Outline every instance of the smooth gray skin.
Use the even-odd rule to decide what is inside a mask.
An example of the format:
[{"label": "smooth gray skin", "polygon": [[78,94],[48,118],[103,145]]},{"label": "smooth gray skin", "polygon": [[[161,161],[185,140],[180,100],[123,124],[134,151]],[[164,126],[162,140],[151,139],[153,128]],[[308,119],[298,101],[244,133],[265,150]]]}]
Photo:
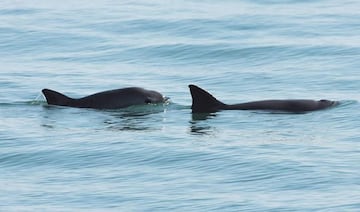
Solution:
[{"label": "smooth gray skin", "polygon": [[190,90],[192,97],[192,113],[210,113],[222,110],[268,110],[290,112],[296,113],[300,113],[318,110],[325,109],[334,106],[339,103],[335,101],[323,100],[318,101],[302,99],[280,100],[267,100],[250,102],[230,105],[225,104],[218,100],[209,93],[195,85],[189,85]]},{"label": "smooth gray skin", "polygon": [[58,92],[48,89],[43,89],[42,91],[49,105],[55,105],[82,108],[107,109],[116,109],[123,108],[135,105],[147,104],[154,103],[161,103],[166,101],[162,94],[156,91],[147,90],[142,88],[136,87],[130,87],[126,88],[106,91],[93,94],[82,98],[76,99],[68,97]]}]

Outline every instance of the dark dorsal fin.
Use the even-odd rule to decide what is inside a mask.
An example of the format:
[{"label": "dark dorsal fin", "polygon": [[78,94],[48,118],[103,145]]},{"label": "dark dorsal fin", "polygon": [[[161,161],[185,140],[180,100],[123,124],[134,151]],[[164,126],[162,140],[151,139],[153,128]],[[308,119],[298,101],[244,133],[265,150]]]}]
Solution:
[{"label": "dark dorsal fin", "polygon": [[224,108],[226,105],[218,100],[213,96],[211,94],[195,85],[189,85],[190,90],[192,98],[192,112],[195,113],[208,113],[215,112]]},{"label": "dark dorsal fin", "polygon": [[48,104],[51,105],[67,106],[71,106],[70,105],[73,99],[66,96],[58,92],[48,89],[43,89],[42,92],[44,95],[46,99]]}]

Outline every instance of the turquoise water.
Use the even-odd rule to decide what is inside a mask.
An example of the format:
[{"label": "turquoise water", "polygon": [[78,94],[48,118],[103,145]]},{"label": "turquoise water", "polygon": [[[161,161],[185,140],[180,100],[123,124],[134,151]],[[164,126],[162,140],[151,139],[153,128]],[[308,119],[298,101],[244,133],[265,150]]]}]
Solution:
[{"label": "turquoise water", "polygon": [[[340,1],[330,0],[298,1],[294,0],[268,1],[264,0],[240,1],[188,1],[184,0],[164,1],[68,1],[46,1],[4,0],[0,5],[0,211],[272,211],[360,211],[360,205],[360,71],[360,2],[349,0]],[[224,111],[206,116],[191,115],[191,98],[187,84],[197,84],[227,103],[232,103],[273,98],[279,99],[294,98],[327,99],[340,101],[341,105],[332,109],[303,114],[277,114],[258,111]],[[138,86],[159,91],[172,100],[169,104],[138,106],[116,111],[107,111],[48,106],[40,91],[44,88],[55,89],[76,98],[101,91],[129,86]]]}]

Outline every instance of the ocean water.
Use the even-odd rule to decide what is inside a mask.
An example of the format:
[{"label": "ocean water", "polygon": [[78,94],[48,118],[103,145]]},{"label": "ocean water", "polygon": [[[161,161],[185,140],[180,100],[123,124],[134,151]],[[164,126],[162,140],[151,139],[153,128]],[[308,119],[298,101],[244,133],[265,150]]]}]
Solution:
[{"label": "ocean water", "polygon": [[[190,1],[186,0],[160,1],[131,0],[123,1],[108,0],[80,1],[1,0],[0,8],[0,211],[360,211],[360,2],[353,0],[315,0],[311,1],[291,0]],[[331,109],[303,114],[279,114],[260,111],[224,111],[201,116],[191,114],[191,98],[187,84],[199,85],[227,104],[256,100],[298,98],[338,100],[341,105]],[[48,106],[40,90],[49,87],[73,97],[80,97],[101,91],[131,86],[137,86],[158,91],[171,99],[167,104],[138,106],[112,111]]]}]

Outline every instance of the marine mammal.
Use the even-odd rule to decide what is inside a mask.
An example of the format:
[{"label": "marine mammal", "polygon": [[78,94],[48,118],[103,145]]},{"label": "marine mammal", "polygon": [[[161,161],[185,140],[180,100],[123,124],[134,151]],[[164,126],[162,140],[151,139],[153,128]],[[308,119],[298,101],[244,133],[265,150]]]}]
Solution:
[{"label": "marine mammal", "polygon": [[128,107],[133,105],[137,105],[155,103],[160,103],[165,102],[166,98],[159,92],[137,87],[129,87],[125,88],[105,91],[97,93],[77,99],[69,97],[63,94],[53,90],[47,89],[43,89],[42,91],[49,105],[67,106],[72,107],[83,108],[106,109],[116,109]]},{"label": "marine mammal", "polygon": [[250,102],[229,105],[222,102],[218,100],[208,92],[199,87],[195,85],[189,85],[190,90],[192,98],[192,113],[210,113],[222,110],[271,110],[288,112],[299,113],[325,109],[338,104],[338,102],[334,101],[327,100],[323,100],[315,101],[317,100],[300,99],[278,100],[266,100]]}]

